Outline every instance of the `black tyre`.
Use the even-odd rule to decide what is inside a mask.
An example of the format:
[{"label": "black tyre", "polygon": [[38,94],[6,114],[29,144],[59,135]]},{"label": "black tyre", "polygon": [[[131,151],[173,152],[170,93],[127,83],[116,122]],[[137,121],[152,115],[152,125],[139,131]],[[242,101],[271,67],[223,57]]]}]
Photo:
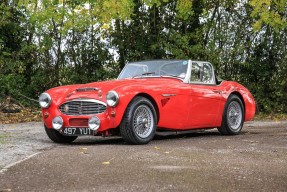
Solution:
[{"label": "black tyre", "polygon": [[53,129],[50,129],[45,126],[45,130],[49,138],[53,141],[57,143],[70,143],[74,141],[77,137],[78,136],[65,136],[61,134],[57,131]]},{"label": "black tyre", "polygon": [[153,105],[149,100],[144,97],[139,96],[134,98],[128,106],[126,110],[122,121],[120,125],[120,132],[123,138],[127,143],[134,144],[146,144],[152,140],[155,134],[157,123],[157,117],[155,109]]},{"label": "black tyre", "polygon": [[220,128],[218,128],[219,132],[224,135],[235,135],[240,133],[243,126],[245,115],[244,111],[244,107],[241,99],[236,95],[231,95],[228,99],[225,105],[224,112],[222,119],[222,124]]}]

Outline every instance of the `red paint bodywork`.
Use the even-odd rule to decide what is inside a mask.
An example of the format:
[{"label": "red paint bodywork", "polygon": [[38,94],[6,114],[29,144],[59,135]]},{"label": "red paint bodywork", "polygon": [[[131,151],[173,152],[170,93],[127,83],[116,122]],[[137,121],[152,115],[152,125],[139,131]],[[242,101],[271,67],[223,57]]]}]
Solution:
[{"label": "red paint bodywork", "polygon": [[[79,123],[87,121],[92,116],[70,116],[62,114],[58,108],[61,104],[70,100],[81,98],[86,98],[99,100],[106,103],[106,92],[113,90],[119,94],[120,99],[119,103],[115,108],[107,106],[107,110],[101,114],[97,114],[101,121],[100,127],[96,133],[103,133],[108,130],[118,128],[128,105],[136,95],[143,95],[152,101],[156,109],[158,116],[158,128],[178,130],[186,130],[198,128],[215,128],[221,126],[225,103],[231,94],[235,94],[242,98],[245,110],[245,121],[251,120],[254,116],[256,108],[254,99],[250,92],[243,86],[235,82],[228,81],[224,81],[217,85],[209,85],[184,83],[178,79],[166,77],[149,77],[147,78],[138,78],[98,82],[86,84],[57,87],[46,91],[52,98],[52,102],[50,107],[46,109],[42,109],[43,117],[44,122],[47,127],[52,129],[52,119],[58,115],[62,117],[64,121],[64,127],[72,127],[69,122],[71,119]],[[99,97],[98,91],[75,92],[76,88],[86,88],[88,87],[98,88],[102,93],[102,97]]]}]

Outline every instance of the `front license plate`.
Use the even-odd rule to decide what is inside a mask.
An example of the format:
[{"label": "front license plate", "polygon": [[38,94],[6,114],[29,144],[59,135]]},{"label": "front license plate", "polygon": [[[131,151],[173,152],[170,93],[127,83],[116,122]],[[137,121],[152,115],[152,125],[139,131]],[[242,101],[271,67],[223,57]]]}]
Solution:
[{"label": "front license plate", "polygon": [[72,136],[79,136],[88,135],[92,135],[94,134],[94,130],[93,132],[90,128],[75,128],[67,127],[62,129],[62,133],[63,135]]}]

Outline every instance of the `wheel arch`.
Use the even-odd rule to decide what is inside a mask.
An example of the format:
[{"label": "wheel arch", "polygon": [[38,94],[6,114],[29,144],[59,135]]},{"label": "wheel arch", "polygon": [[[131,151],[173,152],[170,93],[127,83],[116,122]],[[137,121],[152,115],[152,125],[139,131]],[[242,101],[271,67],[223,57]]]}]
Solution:
[{"label": "wheel arch", "polygon": [[[160,117],[159,108],[154,98],[150,95],[146,93],[138,93],[138,94],[134,96],[134,98],[138,96],[140,96],[144,97],[150,101],[151,101],[151,102],[153,105],[156,111],[157,117],[157,124],[159,121]],[[131,99],[130,103],[132,101]]]},{"label": "wheel arch", "polygon": [[[244,98],[240,92],[234,91],[232,92],[231,92],[227,98],[226,102],[224,106],[224,113],[223,111],[221,126],[217,128],[219,132],[223,135],[234,135],[239,134],[239,133],[243,127],[243,126],[245,119],[246,116],[245,111],[246,111],[245,106],[246,108]],[[227,121],[228,118],[226,117],[228,116],[227,113],[228,113],[227,110],[229,105],[231,101],[230,99],[233,97],[234,99],[234,95],[235,96],[240,99],[243,106],[243,114],[240,125],[235,129],[237,130],[233,130],[233,128],[231,128]]]},{"label": "wheel arch", "polygon": [[228,98],[232,95],[235,95],[239,97],[242,102],[243,105],[244,115],[246,110],[245,102],[243,97],[239,92],[235,91],[231,93]]},{"label": "wheel arch", "polygon": [[[134,144],[146,144],[152,140],[155,134],[157,126],[157,121],[156,123],[157,118],[152,114],[156,113],[157,107],[155,101],[150,95],[142,93],[138,93],[132,97],[125,110],[125,112],[122,120],[119,126],[120,134],[127,143]],[[139,125],[144,122],[135,122],[135,117],[136,119],[141,116],[134,116],[135,114],[139,115],[139,113],[135,113],[138,108],[139,110],[139,107],[149,108],[148,113],[154,117],[150,117],[150,120],[154,123],[149,123],[149,127],[143,127],[144,131],[144,132],[149,131],[146,133],[140,133],[136,130],[138,125]],[[147,106],[142,106],[145,105]]]}]

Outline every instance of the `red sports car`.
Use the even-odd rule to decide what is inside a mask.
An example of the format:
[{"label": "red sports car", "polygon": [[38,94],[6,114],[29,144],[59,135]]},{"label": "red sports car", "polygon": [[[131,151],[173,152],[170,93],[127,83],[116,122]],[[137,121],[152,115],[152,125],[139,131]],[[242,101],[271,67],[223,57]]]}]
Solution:
[{"label": "red sports car", "polygon": [[79,136],[92,135],[99,136],[121,135],[126,142],[133,144],[145,144],[151,141],[157,131],[172,130],[180,131],[181,130],[204,129],[217,128],[222,135],[234,135],[240,133],[244,122],[251,120],[254,116],[256,108],[254,99],[248,89],[238,83],[230,81],[217,81],[213,67],[209,62],[202,61],[182,60],[153,60],[128,63],[120,74],[117,80],[97,82],[86,84],[64,86],[53,88],[40,95],[39,102],[42,109],[42,113],[46,132],[49,138],[55,142],[62,143],[72,142]]}]

